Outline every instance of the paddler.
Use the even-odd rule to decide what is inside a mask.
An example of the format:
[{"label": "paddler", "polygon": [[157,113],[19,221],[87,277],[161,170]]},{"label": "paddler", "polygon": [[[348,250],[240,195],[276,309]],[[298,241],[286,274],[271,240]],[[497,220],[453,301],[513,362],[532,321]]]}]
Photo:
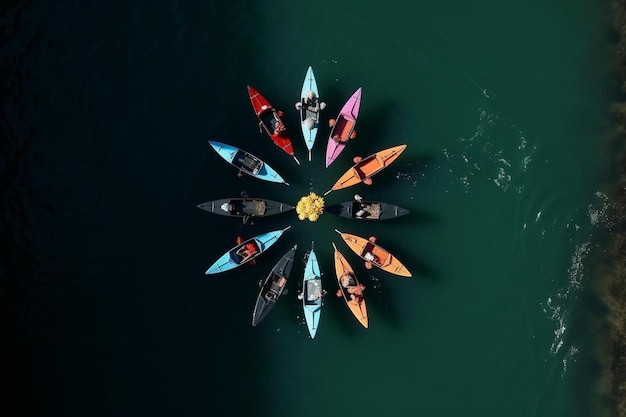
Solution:
[{"label": "paddler", "polygon": [[[373,265],[371,261],[378,262],[377,256],[370,252],[368,252],[364,254],[365,262],[365,267],[368,269],[372,269]],[[368,237],[368,241],[374,245],[377,239],[375,236]]]},{"label": "paddler", "polygon": [[[238,250],[236,254],[244,257],[239,263],[243,263],[257,252],[257,248],[253,243],[249,242]],[[237,236],[236,240],[237,246],[244,242],[242,236]],[[251,266],[256,264],[256,261],[257,260],[253,259],[249,262]]]}]

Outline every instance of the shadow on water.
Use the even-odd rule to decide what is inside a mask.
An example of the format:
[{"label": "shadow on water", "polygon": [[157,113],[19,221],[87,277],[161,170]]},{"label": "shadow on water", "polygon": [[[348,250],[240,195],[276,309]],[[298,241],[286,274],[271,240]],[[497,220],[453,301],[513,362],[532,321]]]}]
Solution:
[{"label": "shadow on water", "polygon": [[[240,322],[248,323],[251,311],[213,297],[203,269],[219,248],[213,241],[223,227],[206,227],[210,220],[194,206],[217,190],[207,142],[196,129],[199,121],[219,128],[214,119],[206,120],[212,109],[193,104],[198,90],[220,104],[229,93],[206,84],[204,57],[191,69],[181,66],[152,71],[150,46],[170,52],[162,36],[198,51],[206,47],[206,20],[199,35],[191,24],[185,27],[186,39],[165,16],[181,18],[185,12],[172,5],[171,14],[151,17],[159,23],[160,36],[151,39],[152,26],[132,15],[130,8],[103,7],[95,17],[89,3],[68,7],[17,2],[2,5],[2,125],[4,140],[0,141],[0,180],[3,192],[0,215],[0,275],[0,317],[6,338],[1,374],[12,390],[0,407],[33,415],[97,415],[130,414],[141,409],[151,414],[166,413],[169,407],[185,405],[179,412],[190,415],[207,404],[213,412],[226,415],[248,415],[262,402],[259,373],[250,372],[262,351],[256,338]],[[236,62],[241,51],[221,42],[222,32],[210,47],[223,65],[243,69]],[[219,281],[226,289],[254,302],[254,285],[239,289],[233,279]],[[197,90],[166,88],[160,77],[174,84],[188,77],[198,81]],[[176,160],[190,141],[202,148],[186,154],[184,164]],[[223,6],[213,19],[231,14],[240,19],[240,9],[225,10]],[[233,240],[241,226],[235,222],[231,233],[219,242]],[[245,98],[245,83],[241,83],[242,106],[253,115]],[[198,165],[193,166],[197,152],[205,152]],[[228,308],[228,323],[217,316]],[[179,113],[162,103],[178,103]],[[164,404],[165,392],[177,400]],[[121,68],[111,68],[110,61],[118,61]],[[149,97],[158,90],[159,102]],[[146,159],[159,161],[157,168]],[[185,61],[172,56],[170,62]],[[120,107],[130,113],[116,113]],[[177,190],[168,195],[170,185]],[[110,22],[123,22],[119,28]]]},{"label": "shadow on water", "polygon": [[[37,232],[34,227],[33,211],[38,211],[42,215],[49,215],[51,208],[38,198],[46,184],[33,176],[32,167],[37,163],[36,142],[38,135],[31,113],[38,103],[26,81],[33,75],[25,67],[27,56],[40,40],[37,35],[38,28],[24,16],[25,1],[2,5],[3,20],[2,25],[0,75],[3,81],[0,92],[3,112],[1,116],[2,136],[0,143],[0,183],[2,191],[0,202],[0,303],[0,325],[4,330],[4,351],[0,365],[0,371],[6,387],[11,387],[1,405],[5,415],[25,405],[29,414],[36,412],[36,404],[24,400],[33,396],[31,381],[41,379],[34,363],[37,352],[36,345],[46,342],[36,325],[42,321],[41,309],[49,308],[50,296],[43,282],[49,282],[52,288],[57,287],[55,281],[61,278],[48,272],[43,276],[38,251]],[[19,32],[14,31],[20,26],[25,28]]]},{"label": "shadow on water", "polygon": [[357,132],[357,136],[354,142],[358,142],[358,146],[353,146],[350,157],[357,155],[365,157],[385,148],[395,145],[395,141],[384,134],[390,127],[390,116],[393,111],[393,103],[383,100],[378,100],[373,104],[368,104],[365,100],[366,96],[364,91],[363,96],[364,103],[362,105],[356,127]]},{"label": "shadow on water", "polygon": [[[93,312],[110,307],[111,302],[83,284],[94,278],[90,266],[92,256],[72,246],[66,228],[73,223],[68,204],[57,196],[50,170],[51,160],[41,150],[42,143],[50,138],[46,133],[47,103],[33,82],[39,75],[34,64],[49,42],[45,37],[40,11],[27,2],[3,2],[2,39],[0,73],[3,80],[1,93],[3,113],[1,121],[3,138],[0,142],[0,180],[3,196],[0,200],[0,236],[2,249],[0,253],[0,321],[3,332],[3,356],[0,371],[7,387],[11,387],[4,397],[0,414],[9,415],[11,410],[21,409],[21,413],[32,415],[52,415],[64,407],[69,398],[57,398],[63,387],[71,386],[73,377],[80,381],[89,372],[100,375],[102,383],[99,395],[117,397],[119,402],[114,405],[102,405],[101,413],[113,413],[128,400],[128,387],[120,375],[119,363],[113,358],[117,349],[114,332],[109,321]],[[85,358],[95,349],[106,349],[110,355],[91,365],[87,371],[82,368],[89,360]],[[78,408],[94,398],[75,399],[71,408]],[[74,357],[72,362],[67,361],[68,356]]]}]

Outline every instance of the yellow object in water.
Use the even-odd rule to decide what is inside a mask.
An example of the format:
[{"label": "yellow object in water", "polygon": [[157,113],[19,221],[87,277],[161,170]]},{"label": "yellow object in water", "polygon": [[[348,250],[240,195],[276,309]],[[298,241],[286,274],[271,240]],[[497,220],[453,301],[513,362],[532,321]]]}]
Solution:
[{"label": "yellow object in water", "polygon": [[323,197],[319,196],[312,191],[310,194],[301,198],[296,207],[296,211],[300,220],[304,220],[307,219],[312,222],[316,221],[323,212],[324,208],[324,201]]}]

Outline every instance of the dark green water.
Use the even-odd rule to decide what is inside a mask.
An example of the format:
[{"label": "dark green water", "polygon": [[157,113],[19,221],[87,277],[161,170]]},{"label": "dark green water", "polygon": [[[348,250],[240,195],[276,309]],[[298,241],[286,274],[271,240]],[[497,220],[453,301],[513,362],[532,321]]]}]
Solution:
[{"label": "dark green water", "polygon": [[[19,85],[7,120],[14,126],[13,141],[27,144],[14,153],[21,175],[16,199],[24,202],[7,228],[14,236],[20,283],[6,288],[21,297],[9,306],[18,362],[5,367],[16,375],[16,389],[39,415],[134,415],[332,416],[353,413],[363,416],[580,416],[603,415],[596,389],[599,370],[591,321],[597,309],[590,287],[595,251],[606,226],[601,220],[611,157],[607,141],[608,79],[608,4],[587,0],[566,4],[557,1],[420,3],[414,2],[235,2],[231,3],[155,2],[151,7],[92,1],[64,7],[46,2],[26,2],[6,20],[18,29],[5,49],[15,59]],[[323,194],[351,164],[351,158],[404,142],[409,146],[397,162],[374,178],[374,183],[331,193],[327,203],[349,200],[354,193],[409,208],[409,217],[365,225],[325,214],[315,223],[297,221],[295,213],[257,220],[251,225],[201,212],[195,205],[208,200],[239,195],[240,191],[293,204],[311,190]],[[250,325],[258,282],[287,249],[298,242],[300,258],[314,240],[328,291],[316,340],[309,339],[297,297],[303,265],[296,263],[286,296],[257,328]],[[310,164],[300,135],[295,104],[308,66],[313,66],[325,108],[322,120],[335,116],[348,96],[360,85],[364,91],[356,138],[328,170],[322,161],[328,128],[321,128]],[[203,271],[241,235],[247,237],[287,226],[293,226],[257,265],[207,278]],[[285,111],[301,167],[259,135],[245,85],[255,85],[275,106]],[[335,296],[331,242],[336,242],[365,284],[371,328],[363,329]],[[373,234],[413,272],[411,280],[365,269],[334,232],[334,228],[368,237]],[[241,178],[208,147],[208,139],[235,144],[264,159],[288,180],[290,187]]]}]

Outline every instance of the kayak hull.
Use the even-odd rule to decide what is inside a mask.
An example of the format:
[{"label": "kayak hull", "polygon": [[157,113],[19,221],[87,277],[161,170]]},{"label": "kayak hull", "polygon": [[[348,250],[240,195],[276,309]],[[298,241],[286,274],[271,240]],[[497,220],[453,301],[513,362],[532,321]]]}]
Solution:
[{"label": "kayak hull", "polygon": [[326,167],[328,168],[337,158],[345,148],[352,136],[355,128],[360,109],[362,89],[360,86],[345,103],[339,113],[331,129],[328,139],[326,154]]},{"label": "kayak hull", "polygon": [[370,178],[394,162],[408,146],[403,144],[382,150],[362,159],[357,162],[341,176],[327,193],[352,186],[360,183]]},{"label": "kayak hull", "polygon": [[262,160],[246,151],[231,145],[215,141],[208,141],[211,146],[222,159],[242,172],[259,179],[271,182],[289,184],[276,171]]},{"label": "kayak hull", "polygon": [[[368,328],[369,322],[365,300],[362,294],[362,290],[358,290],[360,296],[354,297],[350,296],[355,293],[350,291],[350,288],[359,288],[361,284],[354,273],[353,269],[346,259],[337,249],[333,243],[334,251],[334,259],[335,273],[337,278],[339,290],[341,295],[349,309],[357,320],[363,327]],[[344,276],[348,278],[348,282],[346,286],[343,280]]]},{"label": "kayak hull", "polygon": [[[294,209],[295,207],[278,201],[259,198],[254,198],[243,197],[239,198],[219,199],[205,202],[196,206],[205,211],[223,216],[243,218],[248,217],[264,217],[284,213]],[[224,205],[228,206],[225,211]]]},{"label": "kayak hull", "polygon": [[341,236],[343,240],[352,251],[363,260],[370,263],[380,269],[392,274],[408,278],[412,276],[411,272],[406,268],[402,262],[381,246],[376,244],[365,238],[355,235],[341,232],[336,230]]},{"label": "kayak hull", "polygon": [[[220,273],[228,271],[250,262],[251,260],[255,259],[276,243],[286,230],[287,230],[292,226],[288,226],[287,228],[281,230],[277,230],[264,233],[246,240],[227,251],[221,256],[206,270],[205,274],[208,275]],[[246,259],[237,253],[250,244],[255,245],[257,252],[252,256]]]},{"label": "kayak hull", "polygon": [[257,298],[253,312],[252,322],[252,326],[256,326],[265,318],[275,305],[283,293],[292,269],[297,245],[294,245],[276,264],[272,269],[268,276],[259,284],[261,288]]},{"label": "kayak hull", "polygon": [[299,161],[296,159],[292,142],[286,129],[279,133],[276,133],[276,123],[283,123],[281,117],[278,112],[262,94],[253,87],[248,85],[247,87],[250,100],[254,111],[258,119],[261,129],[269,136],[276,146],[289,155],[293,157],[299,165]]},{"label": "kayak hull", "polygon": [[321,315],[322,300],[323,292],[321,280],[321,275],[316,254],[312,248],[308,254],[303,277],[302,295],[303,309],[306,323],[311,339],[315,338],[316,333],[318,329]]},{"label": "kayak hull", "polygon": [[392,219],[403,216],[409,213],[407,209],[388,203],[373,201],[346,201],[325,207],[325,212],[337,215],[338,216],[358,220],[364,220],[375,221]]},{"label": "kayak hull", "polygon": [[[311,159],[311,152],[315,142],[319,127],[321,103],[317,83],[313,72],[312,67],[308,67],[303,84],[301,92],[300,109],[300,116],[301,128],[305,144],[309,153],[309,162]],[[314,95],[309,101],[308,94]]]}]

